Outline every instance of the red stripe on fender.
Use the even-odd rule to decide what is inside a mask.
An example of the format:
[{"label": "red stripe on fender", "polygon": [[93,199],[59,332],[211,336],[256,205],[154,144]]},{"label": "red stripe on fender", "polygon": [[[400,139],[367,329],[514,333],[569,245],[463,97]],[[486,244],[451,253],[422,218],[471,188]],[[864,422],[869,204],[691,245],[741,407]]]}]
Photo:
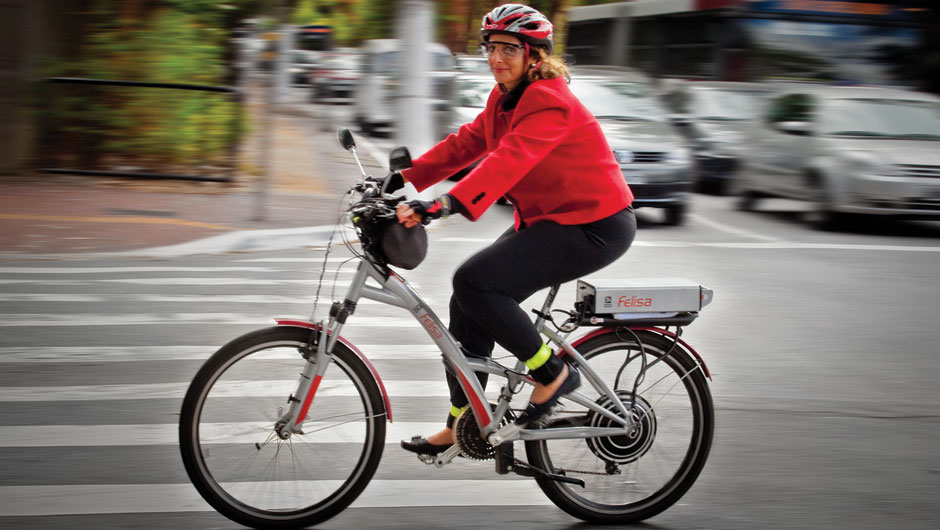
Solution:
[{"label": "red stripe on fender", "polygon": [[471,386],[469,382],[460,372],[455,370],[460,378],[465,392],[468,397],[476,419],[481,428],[489,424],[492,420],[491,412],[488,404],[484,404],[471,390]]},{"label": "red stripe on fender", "polygon": [[303,422],[311,405],[316,392],[322,378],[320,375],[316,375],[310,388],[307,393],[296,423],[299,424]]},{"label": "red stripe on fender", "polygon": [[741,4],[741,0],[695,0],[694,9],[697,10],[704,10],[721,8],[735,6]]},{"label": "red stripe on fender", "polygon": [[[356,354],[366,365],[380,389],[385,405],[387,418],[389,422],[393,422],[392,417],[392,411],[389,396],[382,380],[377,371],[368,358],[356,347],[341,336],[337,340],[343,344]],[[308,329],[319,329],[319,324],[303,320],[287,318],[279,318],[275,317],[274,319],[278,326],[287,326],[300,327]]]},{"label": "red stripe on fender", "polygon": [[[701,365],[704,373],[709,380],[713,380],[710,372],[704,360],[698,352],[685,341],[672,332],[660,328],[650,327],[643,327],[641,328],[629,328],[634,331],[648,331],[653,332],[677,341],[680,345],[691,353]],[[606,327],[602,327],[577,339],[572,345],[575,349],[581,344],[589,340],[602,335],[616,332],[617,328]],[[568,353],[563,350],[558,355],[560,356]]]}]

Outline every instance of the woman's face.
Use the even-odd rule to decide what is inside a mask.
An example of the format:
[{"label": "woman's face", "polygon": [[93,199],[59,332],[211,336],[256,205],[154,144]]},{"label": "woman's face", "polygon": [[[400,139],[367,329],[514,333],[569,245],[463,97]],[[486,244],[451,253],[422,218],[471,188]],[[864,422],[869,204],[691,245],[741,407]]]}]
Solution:
[{"label": "woman's face", "polygon": [[496,82],[504,85],[508,91],[513,89],[522,81],[526,68],[525,46],[521,40],[511,35],[496,34],[491,36],[488,42],[490,48],[494,49],[494,53],[488,53],[488,62]]}]

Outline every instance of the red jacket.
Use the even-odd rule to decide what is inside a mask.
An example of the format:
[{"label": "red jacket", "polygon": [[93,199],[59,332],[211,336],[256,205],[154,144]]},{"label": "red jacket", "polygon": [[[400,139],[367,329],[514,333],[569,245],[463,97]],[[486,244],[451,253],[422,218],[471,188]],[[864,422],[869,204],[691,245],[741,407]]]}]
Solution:
[{"label": "red jacket", "polygon": [[475,220],[501,196],[507,195],[516,207],[516,226],[549,220],[565,225],[588,223],[607,217],[629,206],[634,199],[597,121],[572,93],[563,78],[536,81],[526,88],[515,109],[503,112],[500,103],[503,94],[497,86],[491,92],[485,109],[473,122],[462,127],[415,160],[412,168],[402,173],[420,192],[488,154],[483,161],[448,192],[461,203],[469,219]]}]

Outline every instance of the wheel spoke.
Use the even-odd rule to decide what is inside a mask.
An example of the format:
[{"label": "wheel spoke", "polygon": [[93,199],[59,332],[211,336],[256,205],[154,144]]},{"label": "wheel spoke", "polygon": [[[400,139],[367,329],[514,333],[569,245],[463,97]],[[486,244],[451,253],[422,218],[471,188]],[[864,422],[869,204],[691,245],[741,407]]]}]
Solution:
[{"label": "wheel spoke", "polygon": [[263,526],[280,523],[309,527],[334,515],[356,498],[374,474],[384,445],[386,413],[382,398],[367,367],[343,345],[338,343],[320,389],[343,388],[343,393],[318,392],[302,432],[282,439],[276,431],[290,397],[297,386],[297,378],[307,362],[297,351],[310,336],[310,331],[298,328],[270,328],[235,340],[211,358],[197,376],[184,401],[181,417],[181,449],[188,473],[199,491],[222,514],[246,526]]}]

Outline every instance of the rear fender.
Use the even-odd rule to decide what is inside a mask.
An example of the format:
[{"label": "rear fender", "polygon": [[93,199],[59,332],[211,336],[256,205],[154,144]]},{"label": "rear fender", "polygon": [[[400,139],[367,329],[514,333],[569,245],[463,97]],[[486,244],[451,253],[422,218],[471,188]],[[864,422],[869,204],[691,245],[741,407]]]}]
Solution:
[{"label": "rear fender", "polygon": [[[354,345],[341,336],[337,340],[356,354],[369,370],[375,382],[381,391],[385,405],[387,418],[389,422],[393,422],[389,396],[385,387],[376,369],[366,356]],[[320,330],[320,324],[304,320],[292,318],[276,318],[274,319],[278,326],[298,327],[308,329]]]},{"label": "rear fender", "polygon": [[[672,332],[661,328],[651,327],[640,327],[636,328],[628,328],[632,331],[646,331],[658,334],[671,340],[677,341],[680,346],[694,356],[701,366],[704,373],[709,380],[713,380],[710,372],[704,360],[698,352],[679,336]],[[622,328],[612,327],[601,327],[577,339],[571,344],[576,349],[582,344],[589,340],[599,336],[616,332]],[[562,350],[561,355],[566,354]]]}]

